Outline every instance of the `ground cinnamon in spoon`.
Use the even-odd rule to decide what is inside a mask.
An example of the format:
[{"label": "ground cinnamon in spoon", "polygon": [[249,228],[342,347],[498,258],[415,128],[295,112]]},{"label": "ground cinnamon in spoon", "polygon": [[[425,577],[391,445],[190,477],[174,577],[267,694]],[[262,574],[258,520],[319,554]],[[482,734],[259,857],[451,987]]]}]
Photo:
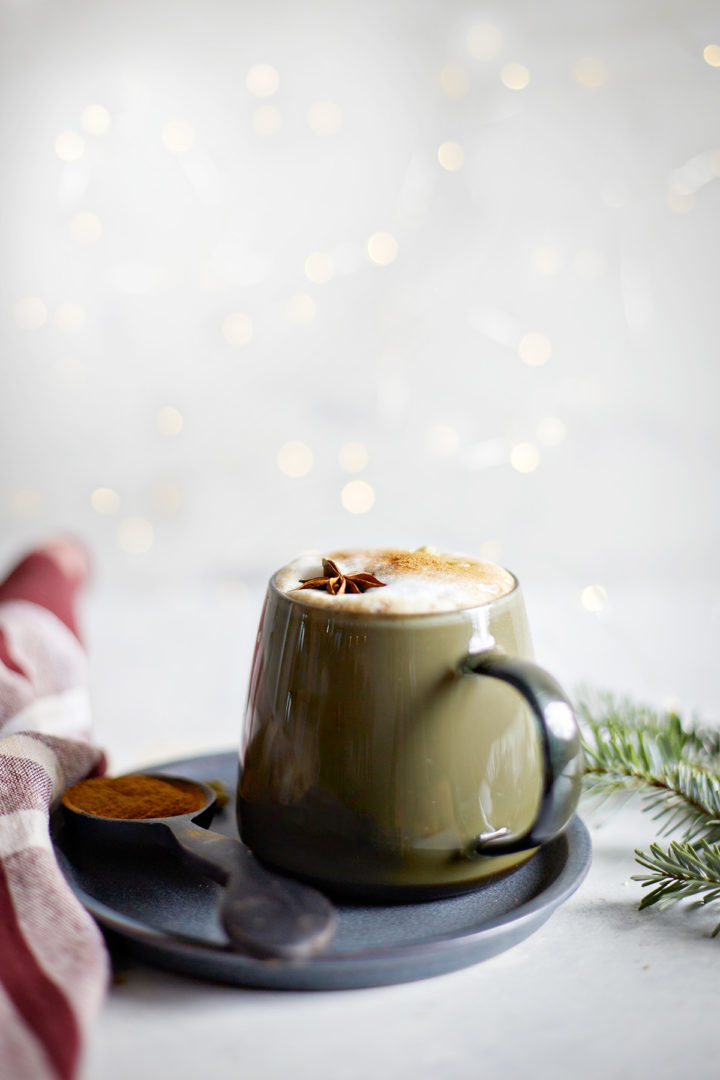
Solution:
[{"label": "ground cinnamon in spoon", "polygon": [[67,789],[61,802],[71,810],[84,812],[95,816],[119,819],[142,819],[168,817],[200,810],[208,800],[202,788],[194,782],[160,777],[143,774],[132,774],[115,778],[100,777],[84,780]]}]

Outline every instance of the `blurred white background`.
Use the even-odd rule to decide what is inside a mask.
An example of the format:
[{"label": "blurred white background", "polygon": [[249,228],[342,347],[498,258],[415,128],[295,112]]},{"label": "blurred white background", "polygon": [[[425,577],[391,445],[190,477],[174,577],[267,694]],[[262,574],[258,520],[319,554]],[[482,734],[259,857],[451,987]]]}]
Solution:
[{"label": "blurred white background", "polygon": [[[0,9],[0,120],[2,225],[0,555],[7,564],[27,543],[67,530],[88,539],[98,566],[94,635],[103,679],[116,669],[123,640],[139,638],[125,675],[164,637],[167,657],[155,656],[158,699],[176,666],[198,656],[197,598],[202,592],[207,678],[228,696],[231,657],[243,654],[231,691],[243,683],[263,581],[301,549],[370,542],[478,551],[513,568],[527,584],[539,655],[563,674],[712,710],[718,689],[714,655],[720,644],[720,544],[718,506],[718,225],[720,206],[720,14],[710,0],[513,3],[173,1],[5,0]],[[203,703],[175,693],[189,720]],[[100,714],[126,705],[101,694]]]}]

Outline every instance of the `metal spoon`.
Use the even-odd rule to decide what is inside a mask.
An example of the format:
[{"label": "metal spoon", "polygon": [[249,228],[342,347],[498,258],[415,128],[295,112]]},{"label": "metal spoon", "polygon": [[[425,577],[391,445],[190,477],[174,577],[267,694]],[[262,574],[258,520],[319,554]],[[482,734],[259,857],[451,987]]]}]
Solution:
[{"label": "metal spoon", "polygon": [[216,808],[216,793],[208,784],[164,774],[149,774],[158,778],[197,786],[206,795],[203,805],[196,811],[163,818],[129,819],[103,817],[80,810],[64,800],[62,804],[65,820],[75,838],[103,846],[160,844],[180,851],[185,862],[224,887],[220,904],[220,921],[234,949],[257,956],[300,959],[321,951],[331,938],[336,928],[337,915],[334,906],[317,890],[264,868],[241,842],[206,829]]}]

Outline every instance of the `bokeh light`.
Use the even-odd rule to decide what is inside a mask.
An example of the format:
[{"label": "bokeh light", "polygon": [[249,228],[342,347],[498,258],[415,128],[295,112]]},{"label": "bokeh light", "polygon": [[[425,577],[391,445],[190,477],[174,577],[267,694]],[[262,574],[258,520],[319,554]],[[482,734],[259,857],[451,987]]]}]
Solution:
[{"label": "bokeh light", "polygon": [[254,331],[253,323],[250,317],[244,313],[235,312],[226,316],[222,324],[222,332],[223,336],[228,343],[237,346],[247,345],[253,337]]},{"label": "bokeh light", "polygon": [[162,513],[168,515],[177,513],[181,508],[183,504],[183,496],[182,491],[177,484],[167,481],[161,481],[154,486],[152,494],[155,507]]},{"label": "bokeh light", "polygon": [[47,323],[48,313],[46,305],[39,297],[30,296],[21,298],[15,303],[14,310],[15,321],[23,330],[37,330]]},{"label": "bokeh light", "polygon": [[364,444],[359,442],[348,442],[342,445],[338,454],[338,460],[342,469],[348,472],[359,472],[368,466],[369,457],[368,450]]},{"label": "bokeh light", "polygon": [[164,406],[157,411],[156,418],[156,425],[159,432],[165,436],[172,437],[179,435],[183,427],[183,419],[182,415],[178,409],[172,406]]},{"label": "bokeh light", "polygon": [[500,73],[500,77],[502,82],[507,88],[515,90],[521,90],[526,88],[530,82],[530,74],[529,70],[524,64],[513,62],[503,66]]},{"label": "bokeh light", "polygon": [[582,86],[594,89],[602,87],[608,81],[609,75],[608,68],[602,60],[590,57],[586,57],[578,60],[572,67],[572,76],[575,81]]},{"label": "bokeh light", "polygon": [[70,231],[73,238],[80,243],[92,244],[98,241],[102,234],[102,223],[97,215],[88,211],[81,211],[72,216],[70,223]]},{"label": "bokeh light", "polygon": [[551,416],[540,418],[536,426],[536,432],[538,440],[541,444],[548,447],[552,447],[560,445],[565,439],[567,434],[567,427],[564,421],[557,417]]},{"label": "bokeh light", "polygon": [[606,606],[608,598],[607,590],[601,585],[597,584],[593,584],[585,587],[580,594],[580,602],[583,608],[589,612],[597,613],[603,610]]},{"label": "bokeh light", "polygon": [[101,487],[95,489],[91,494],[90,500],[91,506],[97,513],[104,515],[111,515],[117,512],[120,502],[118,493],[113,489],[106,487]]},{"label": "bokeh light", "polygon": [[341,490],[341,502],[344,508],[354,514],[360,514],[368,512],[375,503],[375,493],[372,485],[363,480],[354,480],[348,482]]},{"label": "bokeh light", "polygon": [[104,135],[109,129],[111,125],[111,116],[108,110],[104,106],[95,104],[84,107],[81,116],[81,125],[84,131],[88,134],[97,137]]},{"label": "bokeh light", "polygon": [[316,284],[323,284],[328,282],[334,276],[335,270],[334,260],[328,253],[319,252],[313,252],[305,259],[304,270],[305,274],[310,281]]},{"label": "bokeh light", "polygon": [[277,453],[276,460],[279,470],[288,477],[298,478],[307,475],[313,467],[314,456],[310,447],[302,441],[289,441],[282,445]]},{"label": "bokeh light", "polygon": [[317,135],[324,138],[332,136],[338,133],[342,127],[343,121],[343,114],[339,105],[331,101],[319,101],[312,104],[306,115],[307,122],[311,130]]},{"label": "bokeh light", "polygon": [[272,65],[265,63],[255,63],[248,71],[246,77],[246,85],[251,94],[257,97],[269,97],[275,94],[279,87],[279,73]]},{"label": "bokeh light", "polygon": [[464,69],[458,65],[454,64],[449,64],[441,69],[439,79],[442,92],[445,96],[451,99],[458,99],[466,95],[469,89],[469,84],[467,75]]},{"label": "bokeh light", "polygon": [[703,58],[708,65],[715,68],[720,67],[720,45],[716,44],[707,44],[703,50]]},{"label": "bokeh light", "polygon": [[275,105],[267,104],[258,107],[253,114],[252,125],[255,133],[264,136],[271,136],[280,131],[283,123],[282,115],[279,109]]},{"label": "bokeh light", "polygon": [[510,454],[510,464],[517,471],[521,473],[530,473],[536,470],[540,463],[540,454],[537,448],[534,444],[527,442],[521,442],[512,447]]},{"label": "bokeh light", "polygon": [[462,167],[464,160],[464,152],[461,146],[457,142],[451,141],[445,141],[439,147],[437,153],[438,160],[440,164],[445,170],[453,172],[458,170]]},{"label": "bokeh light", "polygon": [[495,59],[501,52],[504,40],[501,30],[492,23],[481,23],[473,26],[469,29],[466,39],[466,47],[471,56],[480,61],[489,61]]},{"label": "bokeh light", "polygon": [[528,332],[523,335],[518,346],[518,353],[523,362],[530,366],[539,366],[544,364],[549,360],[552,353],[551,343],[545,335],[539,332]]},{"label": "bokeh light", "polygon": [[532,263],[534,271],[542,276],[553,276],[557,274],[562,270],[563,264],[563,257],[561,251],[555,247],[550,246],[546,246],[536,249],[532,254]]},{"label": "bokeh light", "polygon": [[78,303],[70,302],[62,303],[56,310],[55,315],[55,322],[58,328],[65,333],[72,334],[80,332],[84,327],[86,320],[86,315],[84,307]]},{"label": "bokeh light", "polygon": [[367,242],[367,250],[370,260],[378,266],[386,266],[392,263],[397,257],[399,249],[398,243],[392,234],[385,232],[376,232],[370,236]]},{"label": "bokeh light", "polygon": [[164,147],[172,153],[180,154],[188,151],[195,145],[195,130],[190,124],[182,120],[177,120],[166,123],[163,127],[161,133],[161,140]]},{"label": "bokeh light", "polygon": [[17,516],[23,518],[36,518],[42,513],[44,502],[42,493],[35,489],[31,488],[20,488],[11,495],[10,506],[13,513]]},{"label": "bokeh light", "polygon": [[430,428],[427,438],[428,448],[432,456],[438,458],[449,458],[457,452],[460,444],[460,437],[458,431],[452,425],[438,424]]},{"label": "bokeh light", "polygon": [[293,296],[288,302],[286,306],[286,313],[289,320],[294,323],[301,325],[306,325],[311,323],[315,319],[317,311],[317,305],[315,299],[310,295],[305,293],[301,293]]},{"label": "bokeh light", "polygon": [[60,133],[55,139],[54,145],[56,156],[65,162],[72,162],[78,160],[83,156],[85,149],[85,141],[82,135],[72,130],[68,130]]},{"label": "bokeh light", "polygon": [[147,553],[153,545],[155,537],[155,531],[153,525],[145,518],[138,516],[131,516],[124,519],[119,523],[116,536],[118,545],[125,552],[132,555],[139,555]]}]

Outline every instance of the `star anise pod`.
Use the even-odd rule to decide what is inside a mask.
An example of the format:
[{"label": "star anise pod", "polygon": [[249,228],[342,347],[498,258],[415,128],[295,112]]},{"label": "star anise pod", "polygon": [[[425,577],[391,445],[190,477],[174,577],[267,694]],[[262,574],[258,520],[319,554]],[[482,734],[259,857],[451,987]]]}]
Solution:
[{"label": "star anise pod", "polygon": [[322,559],[323,576],[304,580],[299,589],[313,589],[324,590],[333,595],[345,593],[363,593],[369,589],[379,587],[385,587],[386,583],[381,582],[373,574],[361,572],[347,575],[342,573],[336,563],[329,559]]}]

